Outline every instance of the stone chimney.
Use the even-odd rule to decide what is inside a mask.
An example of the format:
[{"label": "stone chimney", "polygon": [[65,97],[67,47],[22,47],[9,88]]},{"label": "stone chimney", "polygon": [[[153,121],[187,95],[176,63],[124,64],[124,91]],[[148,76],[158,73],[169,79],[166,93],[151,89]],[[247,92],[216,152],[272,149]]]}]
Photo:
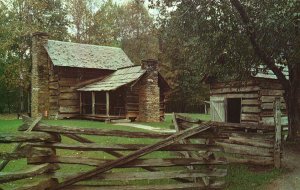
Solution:
[{"label": "stone chimney", "polygon": [[44,46],[47,42],[49,34],[42,32],[36,32],[32,34],[32,59],[31,82],[31,117],[37,117],[40,115],[47,116],[49,112],[49,69],[48,56]]},{"label": "stone chimney", "polygon": [[141,80],[139,94],[139,119],[140,121],[149,122],[159,122],[160,120],[160,91],[158,83],[158,60],[149,59],[147,60],[142,60],[141,67],[142,69],[146,70],[146,73]]}]

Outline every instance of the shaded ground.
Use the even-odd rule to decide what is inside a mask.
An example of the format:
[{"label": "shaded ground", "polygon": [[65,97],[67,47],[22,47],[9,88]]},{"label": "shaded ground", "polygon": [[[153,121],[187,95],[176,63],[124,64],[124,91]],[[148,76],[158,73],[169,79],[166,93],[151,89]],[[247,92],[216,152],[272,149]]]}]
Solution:
[{"label": "shaded ground", "polygon": [[273,181],[269,184],[260,189],[273,190],[299,190],[300,188],[300,149],[299,142],[297,146],[296,144],[290,145],[286,145],[284,152],[283,165],[283,167],[287,169],[288,171],[287,173],[283,175],[279,178]]}]

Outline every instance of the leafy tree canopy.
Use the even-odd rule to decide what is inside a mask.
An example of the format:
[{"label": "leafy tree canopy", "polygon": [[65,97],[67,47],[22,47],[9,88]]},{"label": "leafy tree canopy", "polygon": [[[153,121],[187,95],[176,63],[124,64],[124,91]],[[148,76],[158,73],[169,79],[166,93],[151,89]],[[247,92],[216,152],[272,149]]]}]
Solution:
[{"label": "leafy tree canopy", "polygon": [[[263,65],[274,72],[285,91],[284,97],[288,108],[290,131],[289,129],[290,136],[295,136],[297,130],[300,131],[300,105],[299,101],[300,93],[300,58],[300,40],[299,36],[300,10],[300,3],[296,0],[288,0],[268,1],[248,0],[242,1],[238,0],[218,1],[203,0],[195,1],[173,0],[166,0],[162,1],[152,1],[152,5],[160,5],[161,13],[160,17],[164,44],[163,48],[167,55],[165,59],[169,60],[172,67],[177,67],[177,71],[182,75],[187,72],[186,68],[193,68],[196,64],[200,75],[208,73],[223,79],[238,78],[244,78],[248,76],[251,69],[256,68],[260,65]],[[289,80],[284,76],[279,65],[288,66],[289,70]]]},{"label": "leafy tree canopy", "polygon": [[[229,1],[212,1],[206,0],[192,1],[166,0],[162,2],[161,11],[161,22],[166,44],[166,48],[170,48],[169,52],[177,48],[184,52],[180,55],[184,54],[190,64],[198,64],[202,71],[219,75],[225,77],[229,73],[233,75],[244,76],[250,69],[259,65],[263,64],[261,60],[256,54],[248,38],[246,29],[236,10]],[[295,0],[267,1],[269,2],[254,1],[250,0],[243,3],[250,17],[253,28],[256,32],[257,41],[270,57],[279,63],[286,64],[287,62],[293,64],[299,61],[299,29],[298,25],[299,19],[299,3]],[[173,44],[168,46],[169,42]],[[172,51],[178,55],[178,52]]]}]

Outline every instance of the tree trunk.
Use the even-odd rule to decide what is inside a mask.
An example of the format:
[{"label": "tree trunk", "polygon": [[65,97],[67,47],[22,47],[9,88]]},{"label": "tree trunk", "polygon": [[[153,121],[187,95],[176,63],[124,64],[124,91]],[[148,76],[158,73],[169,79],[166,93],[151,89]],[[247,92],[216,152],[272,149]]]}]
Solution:
[{"label": "tree trunk", "polygon": [[10,93],[8,90],[7,95],[7,100],[8,112],[10,115],[11,111],[11,107],[10,98]]},{"label": "tree trunk", "polygon": [[[297,105],[294,103],[300,98],[298,98],[295,96],[291,96],[288,101],[288,109],[289,127],[289,132],[288,139],[291,140],[295,139],[295,138],[299,132],[300,126],[300,111],[299,104]],[[299,91],[298,94],[300,95]]]},{"label": "tree trunk", "polygon": [[23,87],[20,87],[20,94],[19,99],[20,103],[19,101],[20,104],[19,113],[23,113],[24,111],[24,94]]},{"label": "tree trunk", "polygon": [[30,117],[31,109],[30,111],[31,105],[31,99],[30,95],[31,97],[30,90],[28,90],[27,93],[27,112]]},{"label": "tree trunk", "polygon": [[288,116],[289,120],[289,140],[294,140],[297,135],[300,131],[300,81],[299,83],[300,77],[300,69],[299,62],[293,63],[289,63],[289,80],[287,80],[283,73],[275,64],[275,60],[266,53],[261,47],[256,37],[256,32],[245,9],[239,0],[230,0],[231,3],[235,8],[238,12],[243,23],[250,41],[255,53],[268,68],[275,74],[282,85],[285,91],[284,97],[287,105]]},{"label": "tree trunk", "polygon": [[285,100],[287,104],[288,115],[289,121],[289,140],[293,140],[300,132],[300,68],[299,63],[294,63],[293,67],[289,67],[290,81],[291,87],[288,93],[286,93]]}]

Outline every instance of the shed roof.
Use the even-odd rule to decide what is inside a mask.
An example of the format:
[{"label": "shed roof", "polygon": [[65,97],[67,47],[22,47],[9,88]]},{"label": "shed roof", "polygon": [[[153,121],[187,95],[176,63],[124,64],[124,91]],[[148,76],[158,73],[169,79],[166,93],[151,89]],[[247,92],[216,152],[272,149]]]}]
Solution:
[{"label": "shed roof", "polygon": [[80,91],[108,91],[115,90],[120,87],[135,81],[139,79],[146,71],[141,68],[141,66],[134,66],[136,67],[132,67],[120,69],[116,71],[107,77],[102,80],[85,86],[76,90]]},{"label": "shed roof", "polygon": [[105,69],[110,70],[116,70],[120,68],[132,66],[134,65],[127,56],[121,48],[105,46],[92,45],[75,43],[49,40],[45,46],[45,48],[54,65],[57,66],[75,67],[84,68]]},{"label": "shed roof", "polygon": [[[256,69],[251,70],[253,71],[252,76],[256,78],[260,78],[273,79],[277,79],[277,77],[271,70],[266,68],[265,66],[261,65]],[[282,66],[277,64],[278,67],[282,69],[282,72],[287,79],[289,79],[289,75],[288,68],[287,66]]]}]

